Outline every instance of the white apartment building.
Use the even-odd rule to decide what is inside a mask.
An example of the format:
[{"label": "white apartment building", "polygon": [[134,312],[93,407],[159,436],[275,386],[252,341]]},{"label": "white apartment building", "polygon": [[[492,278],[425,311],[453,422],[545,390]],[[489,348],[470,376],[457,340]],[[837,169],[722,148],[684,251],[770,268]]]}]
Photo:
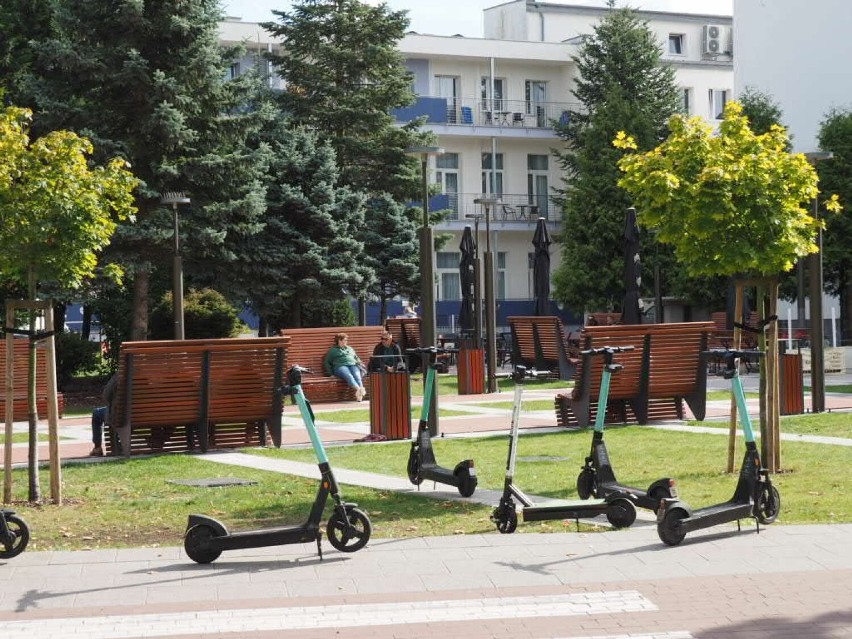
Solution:
[{"label": "white apartment building", "polygon": [[[459,244],[465,226],[478,227],[480,251],[489,243],[495,253],[497,326],[506,326],[505,316],[532,313],[532,237],[538,217],[545,218],[552,234],[562,229],[561,212],[552,200],[553,189],[563,187],[561,168],[552,151],[562,145],[552,125],[578,107],[571,92],[577,73],[572,57],[578,54],[579,36],[588,34],[608,9],[517,0],[485,9],[485,38],[435,36],[410,32],[399,44],[413,78],[417,102],[395,114],[400,123],[426,115],[424,128],[434,133],[445,154],[429,159],[429,181],[442,194],[431,198],[430,208],[450,209],[448,217],[435,231],[453,236],[435,256],[438,331],[453,329],[460,301]],[[727,16],[638,11],[656,35],[666,61],[674,66],[686,112],[713,120],[718,118],[733,89],[732,18]],[[276,46],[259,26],[231,20],[222,23],[222,41],[243,41],[260,50]],[[568,322],[579,322],[584,309],[561,309],[554,303],[551,310]],[[484,208],[477,200],[497,197],[501,202],[487,212],[490,236],[486,242]],[[551,245],[551,264],[559,264],[559,246]],[[238,62],[250,64],[250,57]]]}]

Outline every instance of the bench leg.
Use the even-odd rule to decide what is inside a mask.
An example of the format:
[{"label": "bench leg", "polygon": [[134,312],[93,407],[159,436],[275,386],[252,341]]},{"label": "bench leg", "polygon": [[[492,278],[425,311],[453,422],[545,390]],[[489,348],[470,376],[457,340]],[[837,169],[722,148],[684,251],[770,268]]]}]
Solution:
[{"label": "bench leg", "polygon": [[131,434],[131,426],[123,426],[121,427],[115,427],[114,430],[119,439],[121,454],[124,456],[129,457],[131,452],[131,444],[130,440]]}]

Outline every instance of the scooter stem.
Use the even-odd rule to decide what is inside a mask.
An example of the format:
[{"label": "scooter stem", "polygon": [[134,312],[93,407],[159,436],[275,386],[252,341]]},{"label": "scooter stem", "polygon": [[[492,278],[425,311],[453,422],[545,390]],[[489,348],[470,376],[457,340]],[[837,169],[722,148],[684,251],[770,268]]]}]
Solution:
[{"label": "scooter stem", "polygon": [[310,408],[304,396],[301,385],[295,385],[290,392],[295,399],[318,460],[319,464],[328,464],[328,458],[321,439],[317,431]]},{"label": "scooter stem", "polygon": [[424,393],[421,410],[421,422],[427,421],[431,410],[432,396],[434,392],[435,376],[435,369],[430,365],[427,370]]}]

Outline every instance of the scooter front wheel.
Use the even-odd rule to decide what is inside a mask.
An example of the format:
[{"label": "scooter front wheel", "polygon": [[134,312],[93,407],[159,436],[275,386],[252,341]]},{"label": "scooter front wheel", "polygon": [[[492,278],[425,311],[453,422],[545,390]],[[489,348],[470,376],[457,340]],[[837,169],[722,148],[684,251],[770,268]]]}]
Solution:
[{"label": "scooter front wheel", "polygon": [[[504,508],[498,507],[495,511],[493,518],[496,524],[498,531],[502,534],[511,534],[516,530],[518,522],[517,514],[514,507],[514,503],[511,503]],[[499,510],[501,512],[495,512]]]},{"label": "scooter front wheel", "polygon": [[773,523],[779,514],[781,505],[780,494],[776,487],[766,482],[759,490],[754,508],[754,515],[761,524],[767,525]]},{"label": "scooter front wheel", "polygon": [[217,536],[216,532],[211,526],[200,524],[189,529],[185,536],[184,545],[184,549],[188,557],[197,563],[204,564],[210,563],[217,559],[221,554],[221,550],[213,547],[211,541]]},{"label": "scooter front wheel", "polygon": [[421,473],[421,467],[418,449],[414,446],[412,446],[407,466],[407,472],[410,482],[415,485],[420,485],[423,480]]},{"label": "scooter front wheel", "polygon": [[596,491],[595,473],[585,467],[578,476],[576,488],[579,498],[585,500],[590,498]]},{"label": "scooter front wheel", "polygon": [[24,551],[29,541],[30,535],[28,525],[20,518],[11,514],[5,515],[8,532],[7,538],[2,540],[2,549],[0,549],[0,558],[6,559],[15,557]]},{"label": "scooter front wheel", "polygon": [[[365,546],[369,541],[372,529],[370,520],[366,513],[356,508],[349,508],[346,512],[346,518],[337,510],[327,522],[327,538],[333,547],[342,552],[356,552]],[[348,525],[346,520],[348,517]]]},{"label": "scooter front wheel", "polygon": [[635,522],[637,514],[636,508],[632,502],[625,498],[618,498],[609,503],[606,514],[608,521],[616,528],[625,528],[629,527]]},{"label": "scooter front wheel", "polygon": [[681,508],[674,508],[665,514],[663,518],[658,524],[657,529],[659,538],[667,545],[672,546],[676,546],[685,538],[686,534],[679,525],[680,520],[685,519],[688,515],[686,511]]}]

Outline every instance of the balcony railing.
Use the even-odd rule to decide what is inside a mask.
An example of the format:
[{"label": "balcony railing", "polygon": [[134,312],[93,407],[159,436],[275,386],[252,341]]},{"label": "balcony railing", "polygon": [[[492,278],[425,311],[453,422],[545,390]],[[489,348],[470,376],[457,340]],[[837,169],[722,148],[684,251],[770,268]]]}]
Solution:
[{"label": "balcony railing", "polygon": [[[521,224],[535,224],[540,216],[549,221],[558,222],[562,219],[559,207],[549,197],[541,195],[517,194],[501,194],[498,203],[489,208],[489,214],[492,220],[500,222],[509,222]],[[450,214],[446,217],[446,221],[471,221],[476,215],[484,214],[484,208],[482,204],[474,201],[487,197],[494,197],[481,194],[439,194],[430,196],[430,211],[449,210]],[[419,202],[414,205],[419,206]]]},{"label": "balcony railing", "polygon": [[468,126],[540,128],[551,129],[554,121],[564,123],[568,121],[570,110],[578,110],[579,104],[560,102],[541,102],[503,99],[487,100],[471,98],[448,98],[421,96],[411,106],[391,111],[398,121],[407,122],[426,115],[426,124],[436,124]]}]

